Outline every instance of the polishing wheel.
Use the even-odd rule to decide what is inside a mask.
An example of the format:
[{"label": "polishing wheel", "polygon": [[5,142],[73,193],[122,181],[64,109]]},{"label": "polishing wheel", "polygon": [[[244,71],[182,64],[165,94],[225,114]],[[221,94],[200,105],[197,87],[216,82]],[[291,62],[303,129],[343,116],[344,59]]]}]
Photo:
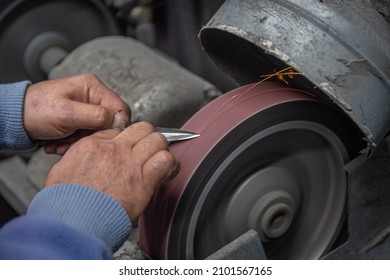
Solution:
[{"label": "polishing wheel", "polygon": [[120,34],[115,18],[102,0],[38,0],[34,1],[20,0],[0,0],[0,82],[10,82],[28,79],[34,82],[46,79],[51,68],[61,61],[68,53],[81,44],[94,38],[107,35]]},{"label": "polishing wheel", "polygon": [[339,110],[307,93],[274,83],[263,83],[244,86],[227,93],[210,103],[190,119],[182,128],[201,134],[197,139],[171,144],[171,151],[181,163],[181,171],[173,180],[159,187],[140,221],[140,247],[154,259],[204,259],[250,229],[256,230],[263,244],[268,259],[318,259],[331,249],[345,221],[346,212],[347,178],[343,165],[361,149],[357,143],[358,134],[347,119]]}]

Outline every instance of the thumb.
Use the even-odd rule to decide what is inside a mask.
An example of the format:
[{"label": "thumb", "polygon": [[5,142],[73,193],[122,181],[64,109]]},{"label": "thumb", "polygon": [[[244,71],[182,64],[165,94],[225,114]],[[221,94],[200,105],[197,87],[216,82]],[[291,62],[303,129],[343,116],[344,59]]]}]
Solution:
[{"label": "thumb", "polygon": [[76,101],[72,101],[72,105],[74,114],[72,115],[70,123],[71,129],[75,130],[80,129],[101,130],[111,128],[117,128],[121,129],[125,128],[128,122],[128,118],[125,114],[111,110],[109,108],[99,105],[78,102]]}]

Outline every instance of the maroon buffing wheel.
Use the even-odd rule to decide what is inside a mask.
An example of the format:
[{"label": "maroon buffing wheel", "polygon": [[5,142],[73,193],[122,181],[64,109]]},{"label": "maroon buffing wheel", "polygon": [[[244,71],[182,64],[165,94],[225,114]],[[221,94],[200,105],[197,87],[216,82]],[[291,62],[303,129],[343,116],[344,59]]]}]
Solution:
[{"label": "maroon buffing wheel", "polygon": [[158,187],[149,205],[140,220],[140,248],[155,259],[203,259],[249,230],[254,228],[262,240],[268,259],[318,259],[331,248],[345,220],[345,205],[347,189],[347,179],[343,166],[351,154],[356,152],[353,144],[356,134],[345,116],[334,107],[315,98],[311,94],[275,83],[262,83],[240,87],[227,93],[210,103],[190,119],[182,128],[201,134],[197,139],[170,144],[171,151],[181,163],[181,172],[171,181]]}]

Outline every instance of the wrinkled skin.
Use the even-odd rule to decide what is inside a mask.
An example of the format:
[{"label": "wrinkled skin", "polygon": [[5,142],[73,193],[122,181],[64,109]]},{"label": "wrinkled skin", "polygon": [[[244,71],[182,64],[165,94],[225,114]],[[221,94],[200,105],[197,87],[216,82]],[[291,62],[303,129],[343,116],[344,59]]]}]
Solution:
[{"label": "wrinkled skin", "polygon": [[60,162],[53,167],[48,176],[46,186],[62,183],[75,183],[90,186],[111,196],[118,201],[124,207],[133,223],[135,223],[149,202],[157,186],[176,174],[178,170],[178,164],[168,149],[168,143],[162,134],[155,132],[152,125],[143,122],[134,124],[120,132],[114,129],[98,132],[82,139],[70,147]]},{"label": "wrinkled skin", "polygon": [[[27,133],[33,140],[51,140],[64,138],[72,134],[79,129],[84,129],[93,131],[111,128],[117,128],[124,129],[129,122],[131,115],[130,108],[122,101],[118,95],[110,90],[105,86],[93,74],[83,74],[83,75],[41,82],[29,86],[25,95],[24,118],[24,125]],[[70,145],[68,144],[61,145],[54,142],[46,141],[45,151],[48,153],[64,154]]]},{"label": "wrinkled skin", "polygon": [[[178,173],[179,165],[168,149],[168,143],[163,135],[156,132],[151,124],[144,122],[136,123],[127,127],[131,116],[131,112],[128,106],[117,95],[102,84],[94,75],[86,74],[77,76],[41,82],[28,87],[25,97],[24,114],[25,130],[32,140],[46,140],[45,152],[63,155],[62,159],[55,165],[49,173],[44,187],[48,187],[61,183],[72,183],[84,185],[106,193],[115,199],[123,206],[132,222],[136,223],[138,218],[146,207],[157,186]],[[55,141],[74,134],[79,129],[91,131],[91,135],[80,138],[73,138],[71,143],[59,144]]]}]

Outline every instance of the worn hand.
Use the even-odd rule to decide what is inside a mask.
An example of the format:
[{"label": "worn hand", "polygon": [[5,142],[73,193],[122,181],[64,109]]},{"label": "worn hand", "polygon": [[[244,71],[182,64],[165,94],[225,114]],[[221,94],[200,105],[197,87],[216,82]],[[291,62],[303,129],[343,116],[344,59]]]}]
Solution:
[{"label": "worn hand", "polygon": [[[123,129],[129,122],[131,113],[129,107],[121,100],[119,96],[110,90],[105,86],[92,74],[82,74],[84,75],[46,81],[34,84],[28,87],[25,97],[24,110],[24,123],[28,136],[34,140],[51,140],[64,138],[72,134],[79,129],[84,129],[93,131],[111,128],[119,128]],[[63,154],[68,149],[70,145],[62,145],[50,144],[45,147],[45,152]]]},{"label": "worn hand", "polygon": [[149,202],[157,185],[175,175],[179,170],[177,162],[168,150],[168,143],[163,135],[154,131],[154,127],[147,123],[143,122],[133,124],[121,132],[113,129],[98,132],[82,139],[72,145],[60,161],[50,171],[46,181],[45,188],[60,183],[73,183],[85,185],[94,188],[111,196],[118,201],[124,207],[133,223],[135,223]]}]

